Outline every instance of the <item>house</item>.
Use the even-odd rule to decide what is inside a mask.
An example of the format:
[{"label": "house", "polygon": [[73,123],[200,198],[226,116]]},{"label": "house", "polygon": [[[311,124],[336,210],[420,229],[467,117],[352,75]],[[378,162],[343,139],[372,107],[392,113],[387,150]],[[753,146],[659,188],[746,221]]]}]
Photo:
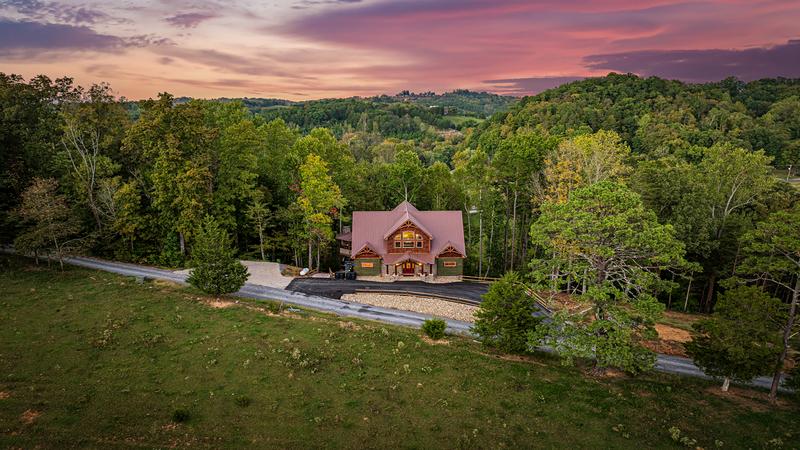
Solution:
[{"label": "house", "polygon": [[351,228],[336,236],[340,243],[340,253],[354,259],[354,270],[361,276],[461,276],[463,272],[463,261],[466,255],[461,211],[420,211],[409,202],[405,201],[390,211],[353,211]]}]

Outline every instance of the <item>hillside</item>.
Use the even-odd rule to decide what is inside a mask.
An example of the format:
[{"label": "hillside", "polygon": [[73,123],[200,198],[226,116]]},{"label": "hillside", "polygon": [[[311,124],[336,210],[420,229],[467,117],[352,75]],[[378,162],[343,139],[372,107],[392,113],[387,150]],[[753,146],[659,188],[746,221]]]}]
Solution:
[{"label": "hillside", "polygon": [[551,134],[563,136],[585,131],[614,130],[631,146],[634,152],[654,155],[675,154],[683,155],[692,153],[694,148],[725,142],[752,150],[764,149],[778,167],[800,163],[800,80],[770,79],[746,83],[733,79],[707,84],[689,84],[652,77],[643,79],[633,75],[611,74],[605,77],[588,79],[571,83],[525,98],[481,125],[468,143],[473,148],[480,146],[492,154],[501,139],[521,129],[541,126]]}]

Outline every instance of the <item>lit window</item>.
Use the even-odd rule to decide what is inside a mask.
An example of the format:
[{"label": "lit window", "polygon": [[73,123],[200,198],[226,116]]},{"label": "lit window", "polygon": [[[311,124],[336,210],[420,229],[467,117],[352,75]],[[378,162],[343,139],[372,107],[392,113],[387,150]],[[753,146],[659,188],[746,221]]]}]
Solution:
[{"label": "lit window", "polygon": [[395,240],[399,240],[401,239],[401,235],[399,234],[395,235],[394,238]]},{"label": "lit window", "polygon": [[417,240],[421,240],[423,239],[422,235],[418,234],[417,233],[416,238]]},{"label": "lit window", "polygon": [[372,262],[361,262],[361,267],[364,268],[372,268],[374,267],[374,263]]},{"label": "lit window", "polygon": [[402,234],[403,241],[404,240],[413,240],[415,235],[416,234],[412,231],[404,231]]},{"label": "lit window", "polygon": [[444,261],[443,266],[446,267],[457,267],[457,262],[455,261]]}]

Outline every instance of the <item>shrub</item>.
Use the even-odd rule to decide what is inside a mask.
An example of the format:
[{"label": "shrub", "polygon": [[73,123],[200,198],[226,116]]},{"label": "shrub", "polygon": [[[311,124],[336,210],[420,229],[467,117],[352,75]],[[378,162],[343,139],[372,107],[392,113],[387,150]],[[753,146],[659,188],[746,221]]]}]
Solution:
[{"label": "shrub", "polygon": [[484,344],[495,347],[503,351],[513,353],[522,353],[528,350],[527,339],[528,334],[536,329],[542,319],[533,316],[538,309],[535,299],[527,294],[526,290],[518,275],[512,272],[507,274],[491,285],[489,291],[483,295],[483,301],[475,315],[477,319],[473,329],[481,339]]},{"label": "shrub", "polygon": [[247,268],[234,257],[234,251],[231,247],[228,233],[209,215],[197,232],[192,250],[192,262],[195,267],[187,280],[190,284],[209,294],[218,295],[235,292],[239,290],[248,278]]},{"label": "shrub", "polygon": [[428,319],[423,322],[422,328],[423,332],[429,337],[434,340],[442,339],[445,335],[446,323],[444,320],[438,319]]},{"label": "shrub", "polygon": [[176,423],[181,423],[186,422],[190,419],[190,414],[188,410],[182,409],[177,409],[173,412],[172,417],[172,421]]}]

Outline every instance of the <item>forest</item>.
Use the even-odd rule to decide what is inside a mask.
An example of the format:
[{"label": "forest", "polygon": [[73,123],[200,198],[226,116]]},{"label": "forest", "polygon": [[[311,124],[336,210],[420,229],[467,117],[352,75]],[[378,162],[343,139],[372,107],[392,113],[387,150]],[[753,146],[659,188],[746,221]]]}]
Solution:
[{"label": "forest", "polygon": [[[597,270],[583,261],[586,252],[551,246],[575,236],[554,236],[553,222],[571,219],[553,208],[573,207],[583,189],[593,187],[595,196],[619,196],[654,217],[681,249],[681,265],[657,264],[656,278],[667,287],[658,291],[659,301],[687,310],[711,312],[723,282],[739,275],[748,258],[748,239],[781,214],[798,214],[798,190],[774,169],[795,170],[800,161],[800,80],[769,79],[746,83],[733,79],[705,85],[617,74],[575,82],[521,100],[460,90],[443,95],[403,92],[395,96],[292,102],[269,99],[194,100],[162,94],[157,98],[135,102],[117,98],[108,84],[79,87],[71,80],[1,74],[0,79],[2,170],[0,201],[2,242],[32,251],[82,252],[129,261],[177,267],[190,263],[194,233],[208,216],[229,232],[240,257],[271,259],[324,270],[340,267],[333,235],[354,210],[388,210],[406,198],[421,209],[462,209],[468,249],[467,274],[496,277],[513,270],[544,279],[555,289],[570,293],[586,293],[585,274]],[[794,274],[760,281],[772,295],[789,302]],[[450,118],[453,113],[476,118],[457,127]]]}]

